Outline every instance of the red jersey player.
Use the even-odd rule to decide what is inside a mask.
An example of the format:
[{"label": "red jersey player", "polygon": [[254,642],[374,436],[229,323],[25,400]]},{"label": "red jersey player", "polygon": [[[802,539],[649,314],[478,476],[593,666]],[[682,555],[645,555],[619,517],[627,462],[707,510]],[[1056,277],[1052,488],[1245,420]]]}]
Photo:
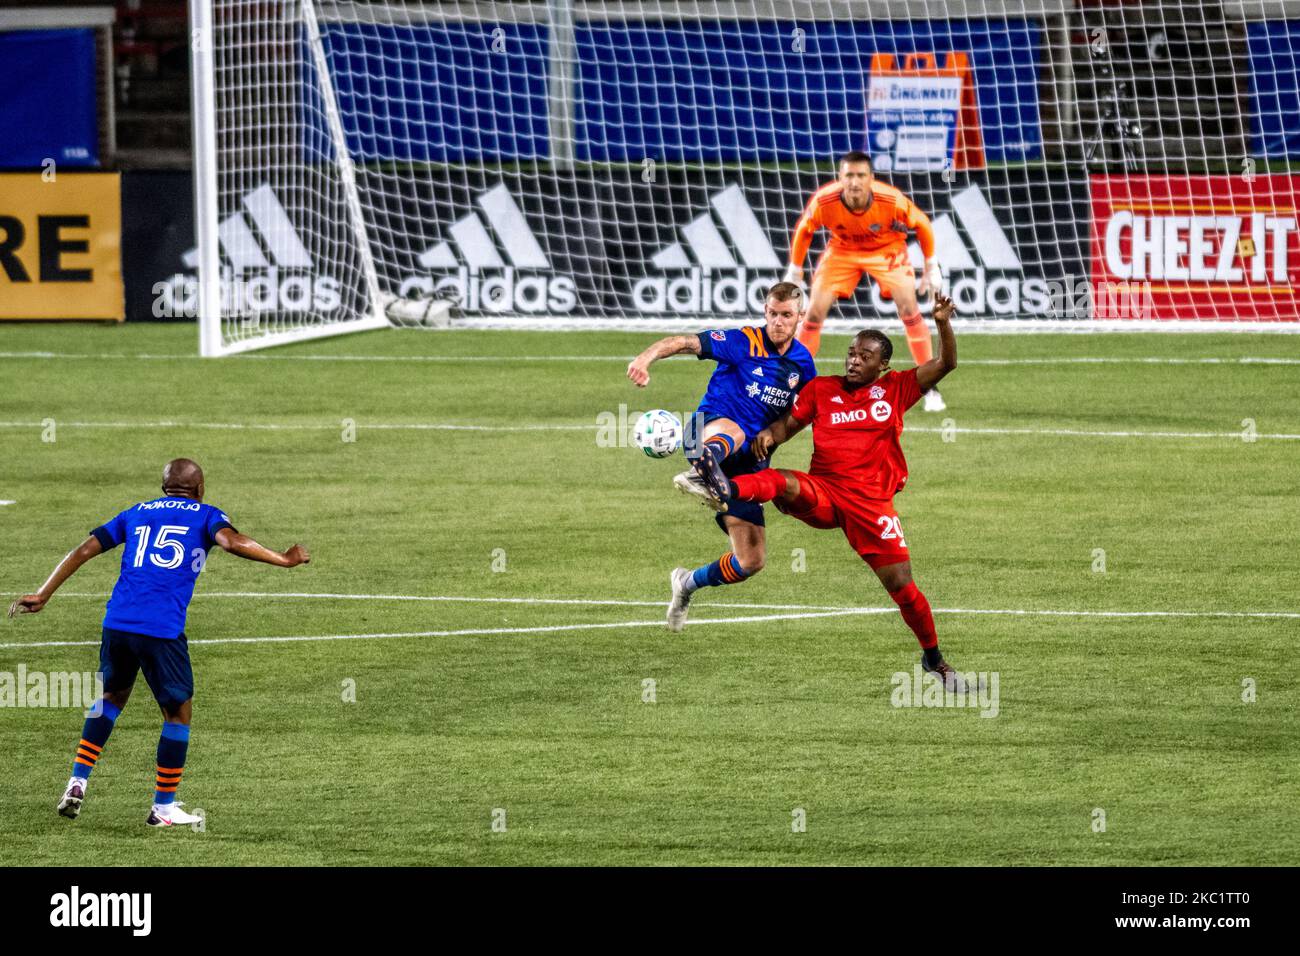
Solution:
[{"label": "red jersey player", "polygon": [[[936,290],[940,277],[935,252],[935,238],[929,217],[896,187],[875,179],[868,154],[853,150],[841,157],[838,179],[819,188],[810,199],[793,233],[786,282],[803,283],[803,264],[816,231],[825,228],[830,234],[825,251],[818,260],[812,279],[809,303],[798,338],[815,357],[819,348],[822,323],[835,299],[851,297],[865,274],[878,283],[883,297],[895,301],[916,366],[932,359],[931,335],[916,300]],[[926,263],[918,284],[907,250],[907,232],[914,231]],[[925,411],[942,411],[946,407],[937,390],[925,391]]]},{"label": "red jersey player", "polygon": [[851,546],[873,569],[922,645],[924,670],[938,672],[948,687],[955,689],[962,680],[940,654],[930,603],[913,582],[909,553],[892,497],[904,487],[909,473],[900,443],[904,413],[957,364],[955,338],[949,321],[956,309],[950,300],[938,295],[933,313],[940,339],[940,356],[912,369],[897,371],[888,367],[893,347],[888,337],[876,330],[861,331],[850,344],[844,376],[818,376],[799,393],[791,410],[752,439],[755,454],[765,457],[807,425],[813,426],[814,452],[808,472],[774,469],[728,478],[716,470],[705,479],[716,498],[757,502],[772,501],[779,510],[817,529],[841,528]]}]

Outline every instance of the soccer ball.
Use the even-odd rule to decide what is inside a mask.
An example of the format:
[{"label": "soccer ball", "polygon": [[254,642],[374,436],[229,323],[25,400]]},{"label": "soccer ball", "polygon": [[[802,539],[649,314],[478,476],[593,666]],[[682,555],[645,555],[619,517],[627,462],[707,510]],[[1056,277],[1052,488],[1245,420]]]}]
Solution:
[{"label": "soccer ball", "polygon": [[664,458],[673,454],[681,447],[683,436],[682,424],[676,416],[665,410],[659,409],[645,412],[637,421],[634,428],[634,441],[648,457]]}]

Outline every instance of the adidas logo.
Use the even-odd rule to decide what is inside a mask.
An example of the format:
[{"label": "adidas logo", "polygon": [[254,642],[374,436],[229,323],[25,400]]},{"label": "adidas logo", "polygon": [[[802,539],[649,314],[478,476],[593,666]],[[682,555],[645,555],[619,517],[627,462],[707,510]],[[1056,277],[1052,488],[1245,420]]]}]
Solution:
[{"label": "adidas logo", "polygon": [[766,290],[777,281],[783,266],[739,185],[731,184],[710,198],[710,208],[680,228],[681,241],[672,242],[651,256],[651,263],[658,271],[686,271],[685,275],[670,279],[665,275],[647,276],[633,284],[632,305],[639,313],[737,313],[761,311]]},{"label": "adidas logo", "polygon": [[752,370],[751,374],[758,377],[763,377],[763,371],[761,367],[757,366]]},{"label": "adidas logo", "polygon": [[[241,198],[241,209],[224,218],[218,225],[218,240],[223,260],[220,281],[223,313],[248,316],[289,312],[333,313],[341,306],[341,285],[336,277],[317,274],[315,263],[283,205],[270,186],[265,183]],[[198,281],[196,276],[177,273],[168,281],[155,284],[153,312],[156,317],[191,316],[197,314]],[[197,248],[191,248],[180,257],[186,270],[196,271],[200,260]]]},{"label": "adidas logo", "polygon": [[[945,274],[944,287],[962,314],[1015,315],[1023,312],[1046,315],[1052,311],[1051,283],[1041,277],[1025,278],[1021,259],[979,186],[971,185],[951,197],[951,210],[932,218],[936,256]],[[907,244],[911,263],[919,272],[925,259],[917,242]],[[873,283],[872,294],[875,305],[883,314],[892,311]],[[1016,276],[995,276],[990,279],[989,273],[1020,273]],[[973,248],[979,261],[970,253]]]},{"label": "adidas logo", "polygon": [[466,312],[572,313],[578,302],[573,278],[549,274],[552,266],[520,209],[504,184],[499,184],[475,198],[479,212],[470,212],[448,227],[449,239],[435,243],[417,257],[419,264],[431,273],[454,273],[440,278],[430,275],[407,277],[400,286],[400,296],[429,296],[452,293]]},{"label": "adidas logo", "polygon": [[842,397],[835,395],[830,398],[831,403],[840,404],[844,404]]}]

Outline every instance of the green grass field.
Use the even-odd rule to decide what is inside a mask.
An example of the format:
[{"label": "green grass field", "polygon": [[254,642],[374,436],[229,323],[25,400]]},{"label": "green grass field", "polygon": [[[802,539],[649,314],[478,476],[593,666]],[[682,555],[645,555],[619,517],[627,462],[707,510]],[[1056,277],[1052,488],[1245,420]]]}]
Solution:
[{"label": "green grass field", "polygon": [[[1291,666],[1300,613],[1295,562],[1300,526],[1300,338],[1247,335],[958,336],[962,364],[943,386],[950,412],[908,414],[909,487],[897,500],[919,584],[935,606],[942,647],[958,668],[999,674],[1000,712],[890,706],[891,678],[918,660],[916,641],[840,533],[817,531],[768,511],[769,568],[746,584],[699,593],[687,631],[671,636],[661,626],[669,568],[716,559],[725,541],[703,509],[670,488],[678,464],[596,442],[600,412],[693,409],[710,367],[687,359],[657,365],[648,391],[632,389],[622,370],[650,335],[379,332],[224,360],[197,360],[192,326],[0,327],[1,435],[0,592],[29,592],[92,526],[156,492],[162,463],[183,454],[205,466],[208,496],[244,531],[277,548],[306,543],[313,563],[287,572],[213,552],[187,624],[197,679],[193,737],[181,798],[206,812],[205,832],[145,828],[160,715],[141,681],[100,762],[79,821],[54,814],[83,718],[79,709],[0,708],[0,864],[310,864],[1299,864],[1300,713]],[[102,606],[121,557],[92,560],[39,615],[0,622],[0,671],[94,671]],[[778,464],[805,467],[811,443],[805,434],[777,455]],[[821,366],[836,373],[847,338],[828,337]],[[358,639],[236,642],[231,639],[346,636]],[[885,614],[835,614],[811,609],[885,609]],[[1237,363],[1239,357],[1286,358],[1291,364]],[[794,809],[806,811],[806,832],[791,832]],[[505,809],[506,832],[492,832],[496,808]],[[1257,700],[1243,701],[1244,679],[1255,680]],[[488,431],[413,426],[487,425]]]}]

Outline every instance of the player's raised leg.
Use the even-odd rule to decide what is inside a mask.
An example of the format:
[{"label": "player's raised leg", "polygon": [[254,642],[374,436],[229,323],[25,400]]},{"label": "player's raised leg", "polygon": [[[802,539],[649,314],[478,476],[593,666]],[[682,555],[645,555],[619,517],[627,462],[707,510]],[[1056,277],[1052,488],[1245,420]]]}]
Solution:
[{"label": "player's raised leg", "polygon": [[700,425],[697,417],[688,428],[684,454],[691,466],[691,471],[680,474],[674,480],[675,485],[684,493],[699,497],[706,504],[721,512],[727,512],[726,500],[730,497],[730,486],[723,464],[736,450],[744,445],[746,438],[744,430],[736,422],[724,417],[715,418]]}]

